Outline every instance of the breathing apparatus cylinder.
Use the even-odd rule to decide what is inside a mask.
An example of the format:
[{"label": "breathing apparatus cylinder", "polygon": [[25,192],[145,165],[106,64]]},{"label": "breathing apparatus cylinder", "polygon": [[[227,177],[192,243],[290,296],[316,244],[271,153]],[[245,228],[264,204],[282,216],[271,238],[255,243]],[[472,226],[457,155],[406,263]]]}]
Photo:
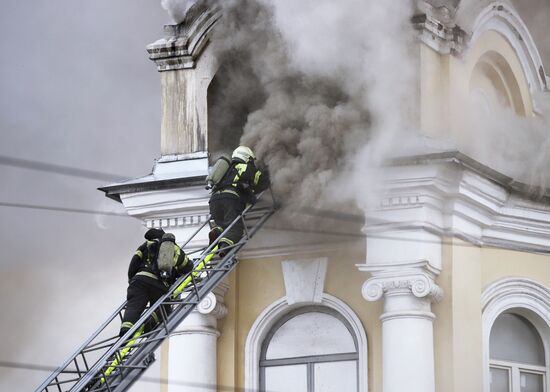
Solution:
[{"label": "breathing apparatus cylinder", "polygon": [[223,156],[222,155],[215,163],[212,167],[206,179],[206,189],[209,190],[213,188],[217,184],[220,182],[228,170],[231,163],[229,159]]},{"label": "breathing apparatus cylinder", "polygon": [[174,257],[176,252],[175,245],[175,236],[170,233],[165,233],[162,237],[157,257],[157,266],[159,270],[161,278],[166,279],[171,277],[172,269],[174,266]]}]

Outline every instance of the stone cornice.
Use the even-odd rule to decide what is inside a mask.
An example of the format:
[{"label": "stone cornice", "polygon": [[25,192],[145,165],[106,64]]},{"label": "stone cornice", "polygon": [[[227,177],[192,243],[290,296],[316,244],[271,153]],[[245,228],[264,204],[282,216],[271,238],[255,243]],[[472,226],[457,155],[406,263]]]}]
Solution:
[{"label": "stone cornice", "polygon": [[459,56],[463,53],[468,38],[466,33],[457,25],[452,20],[449,15],[449,10],[445,7],[435,8],[427,7],[427,12],[416,15],[412,18],[413,25],[419,33],[419,37],[422,42],[434,50],[442,54],[451,54]]},{"label": "stone cornice", "polygon": [[166,37],[161,39],[154,43],[147,46],[150,59],[156,63],[159,72],[183,69],[191,69],[195,67],[196,61],[208,43],[210,35],[214,26],[221,16],[221,10],[217,7],[210,8],[203,4],[198,3],[190,9],[184,21],[177,25],[169,25],[165,26],[165,31]]},{"label": "stone cornice", "polygon": [[403,231],[419,229],[441,236],[457,237],[480,246],[486,245],[531,252],[550,252],[550,198],[547,190],[541,191],[537,199],[525,192],[526,186],[485,166],[466,156],[455,151],[396,159],[384,169],[386,181],[384,194],[378,206],[367,213],[365,233],[373,237],[382,236],[387,232]]}]

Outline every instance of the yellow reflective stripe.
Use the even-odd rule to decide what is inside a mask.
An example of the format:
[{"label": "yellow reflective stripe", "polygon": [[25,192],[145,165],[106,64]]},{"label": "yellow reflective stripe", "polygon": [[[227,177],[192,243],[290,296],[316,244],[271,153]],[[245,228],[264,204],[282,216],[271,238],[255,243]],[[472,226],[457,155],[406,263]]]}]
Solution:
[{"label": "yellow reflective stripe", "polygon": [[156,312],[156,311],[152,313],[152,317],[156,323],[159,323],[159,318]]},{"label": "yellow reflective stripe", "polygon": [[224,190],[218,193],[229,193],[237,195],[235,196],[239,196],[239,195],[236,191],[229,189],[225,189],[227,190]]},{"label": "yellow reflective stripe", "polygon": [[121,330],[123,328],[130,329],[134,324],[131,322],[123,322],[121,326]]},{"label": "yellow reflective stripe", "polygon": [[247,168],[247,164],[243,163],[238,163],[240,164],[235,165],[235,167],[237,171],[239,176],[243,174],[246,170]]},{"label": "yellow reflective stripe", "polygon": [[105,383],[105,377],[107,377],[117,368],[119,364],[122,360],[128,353],[139,337],[143,334],[144,330],[144,326],[141,326],[136,332],[133,336],[131,340],[125,345],[123,349],[116,353],[115,354],[116,358],[106,370],[104,373],[104,377],[101,378],[101,384]]},{"label": "yellow reflective stripe", "polygon": [[258,183],[262,173],[258,170],[255,175],[253,184],[254,184],[255,187]]},{"label": "yellow reflective stripe", "polygon": [[138,275],[151,277],[152,278],[158,280],[158,277],[154,274],[150,272],[145,271],[141,271],[137,273],[136,276]]},{"label": "yellow reflective stripe", "polygon": [[198,277],[202,271],[215,255],[218,250],[218,246],[215,246],[199,265],[194,268],[194,269],[180,285],[174,291],[172,295],[173,299],[177,298],[192,281],[192,279]]},{"label": "yellow reflective stripe", "polygon": [[224,242],[231,246],[234,245],[234,242],[231,240],[225,237],[224,237],[218,242]]},{"label": "yellow reflective stripe", "polygon": [[135,253],[135,255],[141,258],[143,257],[143,254],[141,250],[137,250]]}]

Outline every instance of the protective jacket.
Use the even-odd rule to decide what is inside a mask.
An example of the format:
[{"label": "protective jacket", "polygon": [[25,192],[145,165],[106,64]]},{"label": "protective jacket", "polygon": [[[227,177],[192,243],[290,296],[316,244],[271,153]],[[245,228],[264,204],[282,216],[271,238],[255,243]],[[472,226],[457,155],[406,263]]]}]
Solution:
[{"label": "protective jacket", "polygon": [[[156,261],[160,244],[158,240],[148,240],[137,249],[130,262],[128,273],[129,283],[127,294],[127,303],[123,318],[119,335],[122,337],[134,324],[146,308],[148,303],[152,304],[165,294],[171,284],[173,284],[178,277],[190,272],[193,268],[193,264],[184,252],[178,245],[174,244],[175,249],[174,256],[174,265],[172,269],[172,277],[169,281],[160,278],[160,273]],[[162,321],[157,313],[153,312],[152,317],[145,323],[145,332],[149,331]],[[170,314],[171,308],[166,308],[166,314]]]},{"label": "protective jacket", "polygon": [[[243,211],[247,204],[253,204],[256,200],[256,195],[266,189],[269,185],[269,178],[268,174],[257,169],[252,159],[246,162],[235,157],[223,178],[214,188],[209,203],[211,215],[216,224],[210,234],[210,238],[211,242],[225,230]],[[230,246],[238,242],[242,236],[244,227],[242,220],[237,220],[236,222],[219,241],[219,247]],[[223,255],[222,251],[219,255]]]},{"label": "protective jacket", "polygon": [[238,198],[244,203],[255,203],[255,195],[266,189],[269,185],[269,177],[267,172],[263,172],[256,168],[254,161],[245,162],[239,159],[233,159],[229,168],[223,178],[214,188],[210,201],[225,198]]},{"label": "protective jacket", "polygon": [[175,249],[173,273],[174,279],[169,282],[160,278],[160,273],[155,261],[158,253],[159,245],[159,241],[150,241],[148,240],[139,247],[133,256],[130,263],[128,271],[128,278],[130,282],[134,278],[156,286],[165,290],[179,277],[191,271],[193,267],[193,264],[182,249],[178,245],[174,244]]}]

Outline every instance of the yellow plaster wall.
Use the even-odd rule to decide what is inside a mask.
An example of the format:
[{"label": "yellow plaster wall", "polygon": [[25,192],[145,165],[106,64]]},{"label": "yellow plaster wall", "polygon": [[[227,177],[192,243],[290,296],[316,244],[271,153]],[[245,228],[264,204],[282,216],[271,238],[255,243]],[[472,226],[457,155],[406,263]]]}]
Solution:
[{"label": "yellow plaster wall", "polygon": [[[234,386],[244,388],[244,367],[246,338],[254,322],[263,310],[272,303],[285,295],[281,261],[294,259],[292,256],[257,260],[242,260],[229,279],[230,287],[225,299],[229,311],[227,317],[219,323],[219,329],[222,333],[218,342],[218,382],[224,386]],[[361,296],[361,287],[368,276],[358,271],[356,264],[364,263],[364,242],[359,242],[346,251],[338,251],[321,254],[298,255],[295,259],[303,259],[319,257],[328,257],[329,261],[325,283],[325,292],[338,298],[347,304],[354,311],[361,321],[367,335],[368,343],[368,380],[370,392],[382,392],[381,341],[381,328],[379,318],[382,311],[382,302],[368,302]]]},{"label": "yellow plaster wall", "polygon": [[512,69],[513,75],[518,84],[519,91],[513,92],[520,95],[519,99],[521,100],[526,109],[526,115],[532,115],[533,111],[528,84],[518,57],[510,43],[500,34],[494,31],[487,31],[480,36],[473,47],[466,53],[465,69],[467,76],[471,75],[474,68],[481,57],[486,53],[492,51],[496,52],[501,55]]},{"label": "yellow plaster wall", "polygon": [[486,248],[482,250],[483,259],[482,278],[482,286],[484,288],[498,280],[509,277],[522,277],[532,279],[545,286],[550,288],[550,256],[492,248]]},{"label": "yellow plaster wall", "polygon": [[550,256],[486,247],[482,248],[456,239],[447,239],[443,251],[443,269],[436,282],[444,289],[445,295],[442,302],[433,305],[432,309],[436,316],[434,327],[436,374],[436,390],[447,392],[482,392],[483,386],[482,327],[482,310],[481,297],[484,290],[491,284],[500,279],[511,277],[522,277],[532,279],[548,287],[550,286]]},{"label": "yellow plaster wall", "polygon": [[425,45],[421,44],[420,55],[420,121],[422,132],[430,136],[451,136],[462,145],[465,137],[469,136],[463,131],[469,126],[465,122],[465,113],[468,109],[472,74],[477,63],[483,55],[491,51],[497,52],[509,65],[518,88],[510,92],[516,100],[521,101],[527,116],[533,115],[533,110],[529,87],[518,57],[509,42],[500,34],[494,31],[487,31],[481,35],[473,45],[460,57],[452,55],[442,55]]},{"label": "yellow plaster wall", "polygon": [[383,311],[383,301],[372,302],[368,302],[361,296],[361,289],[364,282],[368,279],[368,275],[357,270],[356,264],[364,263],[365,257],[358,257],[365,250],[364,243],[360,242],[361,249],[350,249],[348,253],[338,253],[329,255],[329,264],[327,270],[327,275],[325,285],[325,292],[338,298],[350,306],[360,320],[367,335],[368,345],[368,376],[369,392],[382,392],[382,348],[381,323],[379,318]]},{"label": "yellow plaster wall", "polygon": [[434,321],[434,350],[435,372],[435,379],[436,391],[454,392],[453,387],[454,380],[453,367],[453,352],[452,348],[453,336],[452,313],[453,300],[452,281],[452,271],[453,249],[447,240],[443,246],[442,251],[442,270],[440,274],[437,278],[437,284],[444,290],[444,296],[441,302],[432,304],[432,311],[436,317]]},{"label": "yellow plaster wall", "polygon": [[482,342],[481,301],[482,286],[481,281],[481,271],[482,253],[481,248],[454,238],[452,253],[452,320],[453,336],[452,340],[453,352],[453,388],[456,392],[460,391],[481,392],[483,387],[482,381],[483,369]]},{"label": "yellow plaster wall", "polygon": [[482,356],[481,345],[482,339],[480,298],[481,294],[481,252],[480,248],[456,239],[449,238],[444,241],[442,252],[442,270],[437,279],[437,283],[444,291],[444,296],[441,302],[432,305],[432,310],[436,316],[434,323],[434,346],[436,387],[436,391],[453,392],[482,392]]},{"label": "yellow plaster wall", "polygon": [[444,135],[448,129],[449,93],[449,56],[443,56],[432,49],[425,45],[420,45],[420,92],[421,96],[420,103],[420,125],[424,134],[431,136]]}]

